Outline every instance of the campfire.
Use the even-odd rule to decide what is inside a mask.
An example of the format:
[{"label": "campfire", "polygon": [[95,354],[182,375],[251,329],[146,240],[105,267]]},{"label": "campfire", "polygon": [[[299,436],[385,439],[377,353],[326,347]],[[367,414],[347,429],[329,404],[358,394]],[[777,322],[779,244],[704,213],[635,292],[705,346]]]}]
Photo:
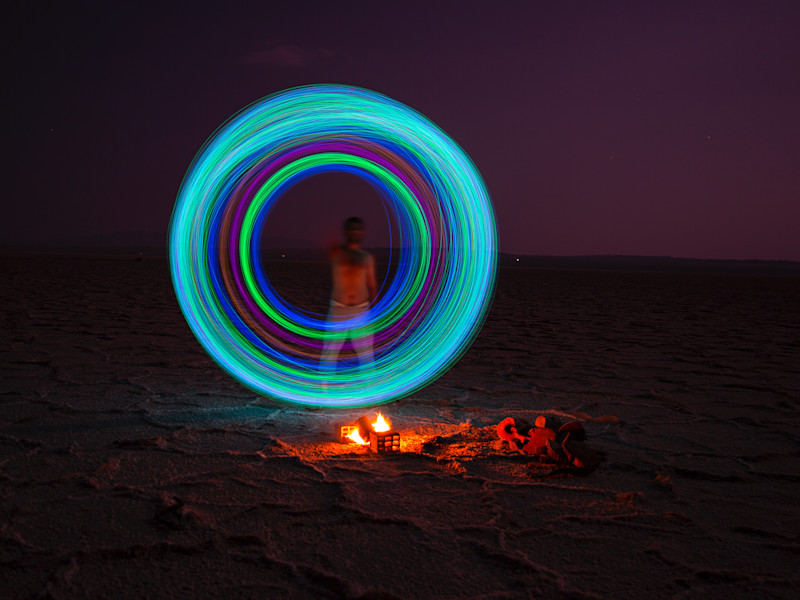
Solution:
[{"label": "campfire", "polygon": [[369,446],[370,450],[375,453],[398,452],[400,448],[400,434],[391,429],[391,423],[379,412],[375,421],[371,421],[366,415],[361,417],[355,423],[340,426],[338,432],[340,441],[347,443],[354,443],[364,446]]}]

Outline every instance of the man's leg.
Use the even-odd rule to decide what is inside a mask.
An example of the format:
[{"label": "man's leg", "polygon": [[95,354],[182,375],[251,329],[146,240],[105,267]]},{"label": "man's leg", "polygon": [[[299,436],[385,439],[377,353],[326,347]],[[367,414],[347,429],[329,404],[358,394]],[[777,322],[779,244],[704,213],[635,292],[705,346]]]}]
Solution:
[{"label": "man's leg", "polygon": [[[365,369],[371,367],[373,360],[373,338],[370,329],[363,328],[368,332],[365,336],[363,332],[359,337],[353,337],[352,331],[341,337],[333,337],[330,332],[326,335],[320,363],[321,369],[327,371],[334,371],[340,350],[344,344],[345,340],[349,339],[358,357],[360,368]],[[363,313],[367,309],[367,304],[355,306],[347,306],[331,301],[328,320],[330,322],[336,321],[341,322],[352,318]],[[323,382],[323,389],[327,390],[327,382]]]},{"label": "man's leg", "polygon": [[344,343],[344,338],[336,338],[328,333],[325,338],[323,351],[321,357],[320,363],[324,370],[325,369],[332,368],[332,365],[336,362],[339,353]]},{"label": "man's leg", "polygon": [[366,333],[353,340],[353,345],[356,353],[357,353],[360,366],[364,370],[371,368],[374,362],[374,358],[373,353],[374,349],[372,332],[367,329]]},{"label": "man's leg", "polygon": [[[339,337],[333,334],[341,332],[337,331],[327,331],[324,337],[324,345],[320,363],[322,369],[325,370],[332,368],[345,341],[345,337]],[[328,323],[338,322],[347,318],[342,307],[336,305],[332,302],[329,309]]]}]

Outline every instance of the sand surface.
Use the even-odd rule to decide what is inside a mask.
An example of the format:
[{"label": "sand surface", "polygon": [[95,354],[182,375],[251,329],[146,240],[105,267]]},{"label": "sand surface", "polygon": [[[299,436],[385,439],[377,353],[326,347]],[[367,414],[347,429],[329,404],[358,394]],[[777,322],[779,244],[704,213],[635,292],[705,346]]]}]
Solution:
[{"label": "sand surface", "polygon": [[[402,453],[382,457],[333,440],[334,426],[372,411],[311,410],[275,403],[241,387],[207,357],[188,328],[174,298],[166,260],[84,257],[0,256],[0,352],[0,598],[493,598],[800,598],[800,279],[734,275],[501,269],[494,304],[480,336],[456,366],[428,388],[382,408],[402,436]],[[493,426],[507,415],[531,420],[541,413],[580,421],[604,462],[587,474],[553,471],[503,448]],[[324,303],[327,292],[324,265],[276,265],[274,276],[286,294]]]}]

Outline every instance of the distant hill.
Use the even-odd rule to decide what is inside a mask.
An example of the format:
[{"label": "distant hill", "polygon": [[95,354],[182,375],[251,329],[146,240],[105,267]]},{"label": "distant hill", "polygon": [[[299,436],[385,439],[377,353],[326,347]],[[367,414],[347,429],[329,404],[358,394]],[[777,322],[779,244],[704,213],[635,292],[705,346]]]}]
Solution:
[{"label": "distant hill", "polygon": [[[695,259],[658,256],[602,255],[575,256],[521,255],[500,252],[498,256],[498,265],[503,268],[606,270],[752,274],[800,277],[800,261]],[[90,236],[56,241],[46,244],[0,244],[0,252],[30,252],[51,254],[94,254],[158,256],[167,256],[167,240],[156,234],[143,234],[130,232],[114,235]],[[327,250],[306,239],[277,236],[262,240],[261,249],[262,259],[266,261],[278,260],[285,261],[324,262],[328,260]],[[397,248],[368,248],[382,265],[397,261],[401,251]]]},{"label": "distant hill", "polygon": [[731,260],[619,255],[559,256],[515,255],[501,252],[498,263],[502,267],[521,267],[551,269],[616,270],[643,271],[694,272],[744,273],[790,276],[800,276],[800,262],[764,260]]},{"label": "distant hill", "polygon": [[[528,268],[551,269],[650,271],[679,272],[704,272],[800,276],[800,262],[788,261],[695,259],[687,258],[615,255],[575,256],[553,256],[519,255],[500,253],[498,257],[498,266],[505,268]],[[318,248],[288,248],[284,251],[276,249],[266,249],[262,247],[262,257],[267,260],[327,261],[326,249]],[[378,248],[369,248],[380,264],[395,263],[400,255],[400,249]]]}]

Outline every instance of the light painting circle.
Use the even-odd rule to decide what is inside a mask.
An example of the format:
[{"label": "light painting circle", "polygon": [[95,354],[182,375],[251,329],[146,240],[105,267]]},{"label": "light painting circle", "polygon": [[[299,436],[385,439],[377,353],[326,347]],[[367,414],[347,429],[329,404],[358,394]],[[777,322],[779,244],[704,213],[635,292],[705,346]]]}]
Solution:
[{"label": "light painting circle", "polygon": [[[346,408],[381,404],[408,395],[439,377],[464,353],[483,324],[494,291],[497,263],[497,233],[490,199],[480,174],[464,151],[440,129],[416,111],[381,94],[356,87],[336,85],[316,85],[290,89],[258,100],[231,118],[212,135],[198,153],[182,181],[168,230],[170,266],[176,295],[189,326],[206,351],[226,371],[249,389],[273,398],[298,404]],[[272,207],[286,190],[309,176],[328,172],[350,172],[370,182],[396,220],[400,247],[395,274],[369,309],[342,323],[288,304],[273,288],[260,257],[260,230]],[[326,338],[372,336],[371,361],[364,365],[351,360],[325,365],[319,362]]]}]

